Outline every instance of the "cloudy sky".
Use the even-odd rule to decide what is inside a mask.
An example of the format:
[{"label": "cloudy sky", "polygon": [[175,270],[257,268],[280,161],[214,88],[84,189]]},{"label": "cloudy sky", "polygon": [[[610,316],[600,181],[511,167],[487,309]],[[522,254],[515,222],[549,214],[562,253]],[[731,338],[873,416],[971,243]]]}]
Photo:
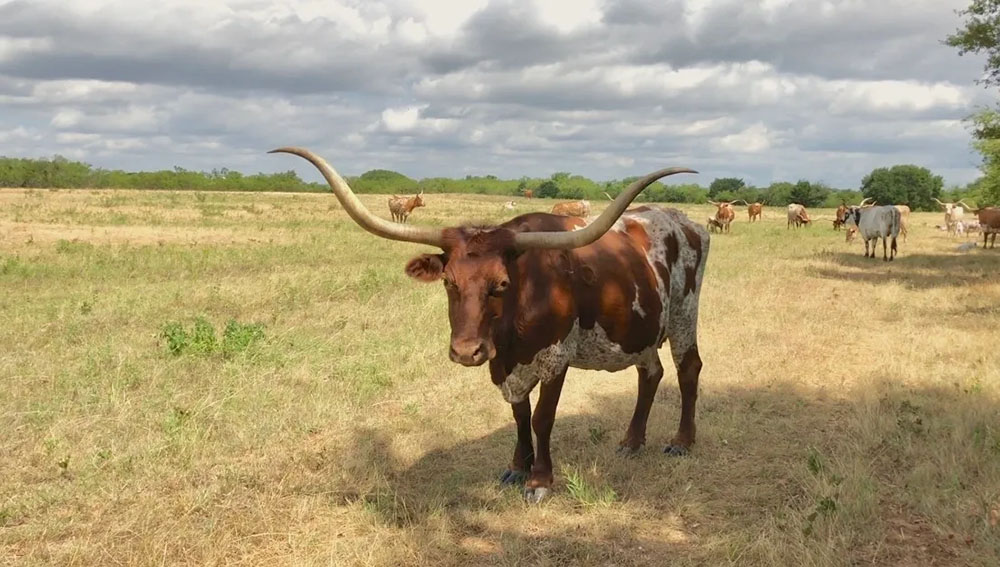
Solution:
[{"label": "cloudy sky", "polygon": [[975,179],[978,161],[962,118],[996,95],[972,83],[982,72],[982,59],[958,53],[939,42],[962,23],[954,12],[970,0],[170,0],[0,0],[0,155],[40,157],[58,153],[99,166],[128,169],[228,167],[246,172],[296,170],[311,181],[319,177],[298,158],[264,154],[279,145],[301,145],[320,152],[343,174],[355,175],[374,168],[393,169],[414,177],[492,174],[507,178],[570,171],[601,180],[641,174],[670,164],[697,168],[703,185],[720,176],[739,176],[754,184],[803,178],[854,188],[871,168],[902,163],[924,164],[953,184]]}]

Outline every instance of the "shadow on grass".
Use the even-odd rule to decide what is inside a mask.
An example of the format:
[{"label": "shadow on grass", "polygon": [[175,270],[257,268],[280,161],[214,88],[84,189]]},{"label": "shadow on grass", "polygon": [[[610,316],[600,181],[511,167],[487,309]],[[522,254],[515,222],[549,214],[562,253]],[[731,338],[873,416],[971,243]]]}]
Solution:
[{"label": "shadow on grass", "polygon": [[[678,557],[683,564],[702,564],[739,556],[752,565],[792,559],[805,548],[813,550],[818,560],[832,553],[851,563],[981,564],[975,559],[1000,551],[1000,536],[980,519],[964,518],[960,503],[988,493],[1000,496],[1000,469],[982,470],[1000,458],[1000,405],[974,385],[915,389],[884,384],[876,395],[832,396],[790,384],[704,391],[699,406],[699,441],[690,457],[671,458],[658,451],[675,429],[680,406],[672,384],[665,381],[650,418],[649,444],[637,458],[620,458],[614,451],[631,414],[634,396],[596,396],[589,405],[600,412],[557,416],[552,445],[556,471],[555,489],[540,511],[521,501],[519,487],[500,488],[496,480],[510,458],[516,436],[512,424],[481,437],[432,450],[408,466],[394,454],[392,439],[374,428],[356,430],[346,467],[354,478],[378,479],[339,492],[345,502],[362,502],[377,522],[389,528],[446,533],[450,548],[427,552],[437,562],[479,564],[657,564]],[[584,501],[567,486],[568,471],[582,471],[590,483],[614,490],[615,502],[600,507]],[[837,548],[845,537],[853,542],[851,550]],[[489,543],[480,547],[464,545],[470,540]]]},{"label": "shadow on grass", "polygon": [[927,289],[945,287],[957,287],[997,282],[997,275],[1000,271],[1000,251],[976,249],[967,254],[900,254],[893,262],[883,262],[880,249],[875,259],[866,258],[860,253],[832,253],[826,257],[835,267],[809,268],[807,273],[815,277],[870,284],[900,283],[909,289]]}]

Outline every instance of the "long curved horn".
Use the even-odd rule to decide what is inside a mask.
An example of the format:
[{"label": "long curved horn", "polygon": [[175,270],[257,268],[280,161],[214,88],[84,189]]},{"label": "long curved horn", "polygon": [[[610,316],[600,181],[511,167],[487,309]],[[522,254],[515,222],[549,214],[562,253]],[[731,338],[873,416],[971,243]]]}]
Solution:
[{"label": "long curved horn", "polygon": [[866,198],[857,206],[860,207],[864,207],[866,202],[869,200],[873,200],[870,198]]},{"label": "long curved horn", "polygon": [[742,199],[741,199],[737,201],[732,201],[731,200],[730,205],[737,203],[739,201],[740,201],[745,205],[749,206],[749,203]]},{"label": "long curved horn", "polygon": [[287,153],[299,156],[310,162],[319,170],[350,217],[362,228],[378,236],[393,240],[426,244],[441,248],[444,241],[442,230],[437,229],[392,223],[374,215],[363,205],[340,175],[322,158],[304,148],[292,147],[281,147],[267,153]]},{"label": "long curved horn", "polygon": [[569,231],[543,232],[522,232],[514,234],[516,248],[523,250],[536,249],[572,249],[588,245],[597,240],[607,232],[614,224],[633,200],[647,187],[660,178],[679,173],[697,173],[697,171],[687,168],[675,167],[660,170],[649,174],[633,182],[606,208],[598,218],[582,229]]},{"label": "long curved horn", "polygon": [[931,198],[935,201],[940,205],[944,207],[947,204],[943,203],[936,198]]},{"label": "long curved horn", "polygon": [[603,192],[603,194],[607,197],[609,201],[613,201],[613,199],[607,192]]},{"label": "long curved horn", "polygon": [[963,204],[968,210],[972,210],[974,208],[969,205],[964,203],[964,200],[960,200],[955,204]]}]

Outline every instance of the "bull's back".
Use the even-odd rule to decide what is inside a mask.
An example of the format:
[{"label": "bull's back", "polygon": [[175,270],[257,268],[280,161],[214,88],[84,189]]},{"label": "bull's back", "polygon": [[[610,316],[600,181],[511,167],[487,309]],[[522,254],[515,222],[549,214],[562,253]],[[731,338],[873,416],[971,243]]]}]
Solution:
[{"label": "bull's back", "polygon": [[696,302],[703,278],[710,242],[710,236],[705,228],[689,219],[685,214],[675,209],[655,207],[641,207],[623,214],[623,219],[640,221],[647,232],[650,244],[647,254],[647,259],[653,267],[659,280],[661,299],[663,303],[663,323],[666,327],[672,312],[676,312],[680,305],[692,301]]},{"label": "bull's back", "polygon": [[1000,229],[1000,208],[989,207],[978,210],[977,217],[982,227],[987,227],[990,229]]}]

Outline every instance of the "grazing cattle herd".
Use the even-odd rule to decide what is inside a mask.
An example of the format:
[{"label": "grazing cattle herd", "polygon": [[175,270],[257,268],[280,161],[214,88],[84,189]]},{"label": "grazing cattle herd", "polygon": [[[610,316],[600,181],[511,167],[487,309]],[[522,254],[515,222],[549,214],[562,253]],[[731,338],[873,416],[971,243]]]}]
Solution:
[{"label": "grazing cattle herd", "polygon": [[[846,241],[851,243],[858,234],[862,234],[866,248],[865,257],[874,257],[874,239],[883,238],[884,259],[893,260],[897,250],[896,239],[900,236],[906,242],[911,208],[906,205],[892,205],[899,215],[892,229],[893,234],[887,233],[889,229],[881,226],[876,230],[869,225],[863,228],[859,217],[851,221],[848,216],[879,207],[867,197],[857,206],[843,203],[836,208],[834,218],[830,219],[835,230],[846,229]],[[937,226],[952,235],[961,236],[974,232],[983,232],[983,246],[995,247],[996,233],[1000,227],[1000,209],[987,207],[975,210],[963,201],[945,203],[934,198],[944,211],[944,224]],[[749,223],[762,219],[763,202],[748,203],[744,200],[734,201],[707,201],[717,209],[715,215],[707,219],[706,227],[709,232],[728,233],[735,218],[734,203],[741,202],[747,205]],[[405,223],[414,208],[425,206],[422,192],[412,197],[392,196],[388,202],[391,215],[394,221]],[[584,218],[590,216],[591,208],[588,200],[558,203],[552,207],[551,213],[555,215]],[[787,206],[787,228],[799,228],[812,222],[805,207],[801,204],[793,203]],[[510,200],[502,204],[502,210],[509,211],[516,209],[516,201]],[[966,220],[965,215],[967,211],[978,216],[978,220]],[[527,189],[522,194],[527,198],[532,199],[534,191]],[[886,255],[886,244],[891,245],[891,254]],[[604,192],[605,197],[614,201],[608,193]],[[882,210],[882,216],[890,214]],[[866,212],[863,218],[871,218]]]},{"label": "grazing cattle herd", "polygon": [[[678,210],[647,206],[626,210],[643,189],[662,177],[695,171],[681,167],[660,170],[633,181],[598,217],[588,221],[590,202],[583,200],[556,204],[550,213],[526,212],[498,225],[468,225],[440,228],[404,225],[412,209],[424,205],[421,194],[388,200],[395,224],[374,215],[361,203],[341,176],[320,157],[303,148],[287,147],[271,151],[300,155],[319,170],[350,217],[364,230],[384,238],[433,246],[442,252],[415,256],[404,268],[407,275],[421,282],[443,282],[447,294],[450,329],[449,358],[463,366],[488,366],[490,379],[511,407],[517,436],[512,459],[499,478],[502,484],[523,483],[525,498],[534,503],[545,497],[554,483],[550,442],[556,411],[568,368],[617,371],[634,365],[638,371],[638,391],[635,407],[618,452],[630,456],[645,445],[647,422],[664,369],[657,351],[668,341],[679,384],[681,410],[678,431],[663,450],[670,455],[685,455],[695,441],[695,408],[701,367],[697,338],[699,299],[709,248],[709,232],[729,232],[734,217],[733,202],[714,202],[716,214],[708,219],[707,231]],[[904,233],[910,207],[869,203],[867,198],[858,205],[843,205],[837,209],[833,228],[846,227],[848,242],[857,233],[865,243],[865,256],[874,258],[878,241],[882,240],[884,262],[896,257],[898,235]],[[1000,209],[989,207],[975,210],[985,243],[1000,230]],[[788,204],[786,229],[812,223],[804,205]],[[964,223],[962,206],[943,202],[948,230],[954,234]],[[762,217],[762,204],[745,202],[751,223]],[[533,410],[529,395],[538,386],[539,394]],[[514,210],[514,201],[505,202],[502,210]]]}]

